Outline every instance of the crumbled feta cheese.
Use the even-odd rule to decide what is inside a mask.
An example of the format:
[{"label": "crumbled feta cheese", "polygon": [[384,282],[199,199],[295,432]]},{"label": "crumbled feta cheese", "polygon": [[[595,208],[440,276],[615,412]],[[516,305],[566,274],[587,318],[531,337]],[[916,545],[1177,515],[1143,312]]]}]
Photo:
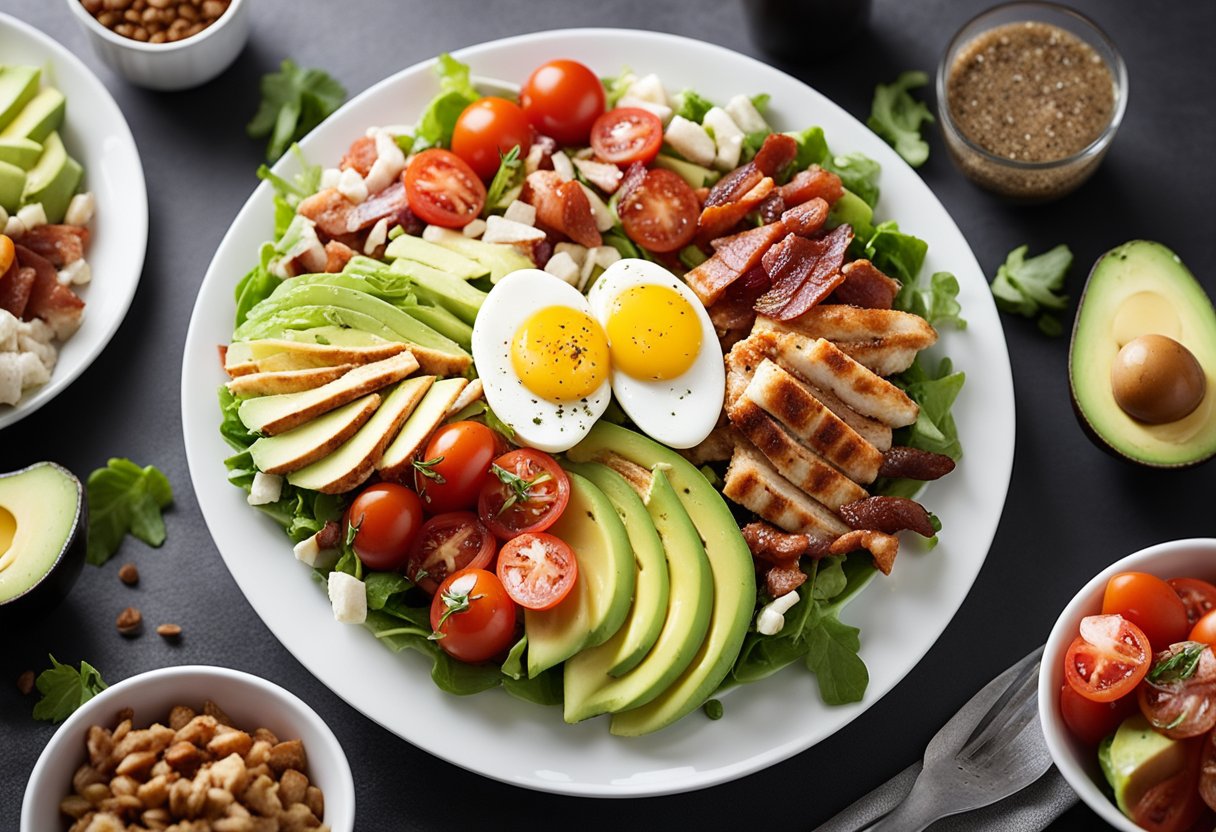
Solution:
[{"label": "crumbled feta cheese", "polygon": [[740,94],[733,97],[725,106],[725,110],[740,129],[746,134],[768,130],[767,124],[748,96]]},{"label": "crumbled feta cheese", "polygon": [[683,117],[676,115],[672,120],[667,129],[665,136],[668,143],[685,159],[698,165],[707,166],[713,163],[716,153],[715,143],[702,126]]},{"label": "crumbled feta cheese", "polygon": [[18,403],[22,396],[23,389],[23,373],[19,363],[20,353],[10,352],[0,354],[0,404],[14,405]]},{"label": "crumbled feta cheese", "polygon": [[342,171],[340,175],[337,190],[350,201],[357,204],[366,200],[369,194],[369,190],[364,180],[356,170],[349,168]]},{"label": "crumbled feta cheese", "polygon": [[507,207],[503,215],[505,219],[531,226],[535,226],[536,216],[536,210],[534,206],[517,199],[511,202]]},{"label": "crumbled feta cheese", "polygon": [[393,137],[411,135],[414,129],[412,126],[400,124],[384,125],[381,130]]},{"label": "crumbled feta cheese", "polygon": [[33,203],[22,207],[18,210],[16,216],[24,225],[26,230],[32,229],[47,224],[47,217],[44,209],[42,203]]},{"label": "crumbled feta cheese", "polygon": [[486,221],[480,218],[475,218],[467,224],[460,230],[464,237],[475,238],[481,237],[484,233],[486,228]]},{"label": "crumbled feta cheese", "polygon": [[547,273],[551,274],[572,285],[578,286],[581,268],[567,252],[557,252],[551,256],[544,269]]},{"label": "crumbled feta cheese", "polygon": [[632,97],[627,95],[621,98],[618,103],[618,107],[631,107],[645,110],[656,116],[662,124],[667,125],[674,115],[674,111],[670,106]]},{"label": "crumbled feta cheese", "polygon": [[24,223],[16,216],[10,216],[6,221],[3,234],[11,238],[17,238],[24,234],[26,230]]},{"label": "crumbled feta cheese", "polygon": [[554,250],[554,254],[565,253],[581,268],[585,261],[588,253],[588,249],[580,244],[567,242],[556,243]]},{"label": "crumbled feta cheese", "polygon": [[439,226],[431,225],[427,225],[423,230],[422,235],[422,239],[434,243],[439,243],[451,230]]},{"label": "crumbled feta cheese", "polygon": [[757,615],[756,623],[757,631],[763,635],[777,635],[783,628],[785,623],[784,614],[799,601],[798,591],[791,591],[767,604]]},{"label": "crumbled feta cheese", "polygon": [[587,196],[597,230],[601,232],[607,231],[614,227],[615,221],[612,213],[605,203],[591,188],[580,182],[579,185]]},{"label": "crumbled feta cheese", "polygon": [[31,352],[23,352],[18,354],[18,365],[22,373],[22,385],[24,389],[45,384],[50,378],[49,370],[39,356]]},{"label": "crumbled feta cheese", "polygon": [[623,173],[617,165],[588,159],[576,158],[573,163],[577,170],[589,181],[605,192],[610,194],[616,191],[623,177]]},{"label": "crumbled feta cheese", "polygon": [[24,355],[32,355],[41,363],[48,372],[53,369],[57,359],[57,352],[55,347],[49,339],[41,340],[28,334],[19,332],[16,338],[16,351]]},{"label": "crumbled feta cheese", "polygon": [[611,245],[598,247],[594,250],[595,254],[595,263],[601,267],[606,269],[614,263],[622,259],[620,253]]},{"label": "crumbled feta cheese", "polygon": [[540,165],[545,155],[546,147],[542,142],[537,142],[532,144],[524,161],[524,167],[525,175],[531,174],[540,168]]},{"label": "crumbled feta cheese", "polygon": [[482,238],[483,242],[494,243],[518,243],[536,241],[545,239],[545,233],[537,228],[494,215],[492,215],[486,219],[487,226]]},{"label": "crumbled feta cheese", "polygon": [[64,215],[64,223],[73,226],[87,226],[95,213],[95,199],[92,191],[75,194],[71,200]]},{"label": "crumbled feta cheese", "polygon": [[337,168],[327,168],[322,171],[320,182],[320,189],[324,190],[337,188],[342,174],[342,171]]},{"label": "crumbled feta cheese", "polygon": [[91,282],[91,268],[85,259],[81,258],[68,264],[58,272],[58,279],[61,285],[83,285]]},{"label": "crumbled feta cheese", "polygon": [[248,504],[254,506],[270,504],[278,501],[281,497],[283,482],[283,478],[278,475],[268,474],[259,471],[255,473],[250,492],[247,497]]},{"label": "crumbled feta cheese", "polygon": [[581,267],[579,281],[577,287],[580,291],[585,291],[591,276],[595,269],[597,262],[596,262],[598,253],[602,247],[592,247],[587,249],[586,255]]},{"label": "crumbled feta cheese", "polygon": [[575,174],[573,164],[569,158],[563,151],[557,151],[552,154],[551,160],[554,170],[562,181],[569,181],[575,179]]},{"label": "crumbled feta cheese", "polygon": [[363,623],[367,616],[366,584],[345,572],[333,571],[328,576],[327,588],[335,620],[344,623]]},{"label": "crumbled feta cheese", "polygon": [[322,549],[318,542],[318,535],[314,534],[296,544],[293,549],[296,559],[310,567],[324,569],[331,568],[338,561],[339,553],[337,549]]},{"label": "crumbled feta cheese", "polygon": [[626,90],[624,97],[631,98],[660,105],[669,106],[670,101],[660,78],[656,74],[651,73],[633,81]]},{"label": "crumbled feta cheese", "polygon": [[0,352],[16,351],[18,349],[17,342],[20,321],[13,315],[5,309],[0,309]]},{"label": "crumbled feta cheese", "polygon": [[374,134],[377,157],[364,181],[367,193],[376,194],[383,190],[399,177],[406,164],[405,155],[393,137],[382,129]]},{"label": "crumbled feta cheese", "polygon": [[708,111],[703,120],[704,126],[712,130],[716,149],[714,167],[725,171],[732,170],[738,165],[744,136],[743,132],[727,112],[721,108],[715,106]]},{"label": "crumbled feta cheese", "polygon": [[379,246],[384,245],[387,239],[388,229],[388,218],[382,218],[375,223],[370,231],[364,245],[364,254],[371,256]]}]

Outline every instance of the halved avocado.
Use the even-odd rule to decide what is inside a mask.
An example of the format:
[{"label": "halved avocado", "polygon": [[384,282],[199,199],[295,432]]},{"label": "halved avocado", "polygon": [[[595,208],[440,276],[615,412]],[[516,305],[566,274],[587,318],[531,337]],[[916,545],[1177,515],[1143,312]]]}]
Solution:
[{"label": "halved avocado", "polygon": [[[1130,241],[1106,253],[1095,263],[1080,302],[1070,345],[1069,376],[1074,408],[1084,430],[1100,447],[1124,459],[1149,467],[1174,468],[1198,464],[1216,455],[1216,312],[1203,288],[1174,252],[1154,241]],[[1184,347],[1195,358],[1207,386],[1202,398],[1189,415],[1154,425],[1130,416],[1118,403],[1112,382],[1112,370],[1124,345],[1148,335],[1166,336]]]},{"label": "halved avocado", "polygon": [[1144,716],[1137,714],[1128,718],[1100,745],[1098,754],[1100,767],[1112,790],[1119,809],[1130,818],[1132,810],[1150,788],[1172,777],[1188,765],[1190,758],[1190,744],[1171,739],[1156,731]]},{"label": "halved avocado", "polygon": [[87,517],[85,493],[80,481],[67,470],[52,462],[40,462],[23,469],[0,476],[0,622],[12,622],[53,607],[69,592],[79,575],[85,559],[87,540]]}]

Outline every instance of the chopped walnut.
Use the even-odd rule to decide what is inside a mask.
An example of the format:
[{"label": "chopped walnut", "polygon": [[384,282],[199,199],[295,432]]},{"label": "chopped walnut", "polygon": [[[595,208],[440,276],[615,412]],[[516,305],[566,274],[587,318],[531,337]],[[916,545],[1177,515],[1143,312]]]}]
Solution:
[{"label": "chopped walnut", "polygon": [[200,715],[195,717],[181,729],[176,732],[175,742],[188,742],[200,747],[205,746],[215,735],[218,723],[213,716],[205,715]]},{"label": "chopped walnut", "polygon": [[179,731],[187,725],[196,715],[195,711],[187,706],[180,705],[174,707],[170,712],[168,722],[169,727],[175,731]]},{"label": "chopped walnut", "polygon": [[294,768],[285,770],[280,780],[280,788],[279,795],[283,804],[289,807],[295,804],[303,803],[308,788],[310,784],[308,778],[300,771]]},{"label": "chopped walnut", "polygon": [[307,763],[303,745],[300,740],[291,740],[276,744],[271,748],[267,762],[273,772],[281,777],[284,772],[291,769],[303,771],[306,767]]}]

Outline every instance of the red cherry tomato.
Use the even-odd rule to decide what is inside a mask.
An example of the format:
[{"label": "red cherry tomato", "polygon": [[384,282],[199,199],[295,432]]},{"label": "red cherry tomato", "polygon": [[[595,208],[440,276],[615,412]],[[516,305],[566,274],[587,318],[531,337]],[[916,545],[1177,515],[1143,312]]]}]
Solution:
[{"label": "red cherry tomato", "polygon": [[1188,622],[1192,627],[1202,617],[1216,608],[1216,585],[1199,579],[1191,578],[1174,578],[1167,581],[1168,585],[1178,594],[1186,609]]},{"label": "red cherry tomato", "polygon": [[1132,821],[1149,832],[1187,832],[1193,828],[1204,811],[1204,802],[1201,795],[1201,769],[1205,740],[1187,740],[1186,761],[1180,770],[1146,789],[1142,794],[1135,796],[1130,808]]},{"label": "red cherry tomato", "polygon": [[1085,617],[1080,624],[1080,634],[1069,647],[1065,659],[1065,680],[1079,695],[1096,702],[1109,702],[1131,693],[1148,672],[1152,657],[1151,648],[1148,639],[1138,627],[1118,615],[1099,615]]},{"label": "red cherry tomato", "polygon": [[1158,731],[1174,739],[1185,739],[1206,733],[1216,726],[1216,658],[1211,647],[1195,642],[1180,642],[1155,655],[1151,670],[1138,690],[1139,705],[1142,713]]},{"label": "red cherry tomato", "polygon": [[523,110],[515,103],[499,97],[484,97],[466,106],[456,122],[451,143],[451,151],[466,161],[478,176],[485,180],[492,178],[500,166],[500,154],[505,154],[518,145],[521,158],[527,154],[531,146],[532,129]]},{"label": "red cherry tomato", "polygon": [[1060,704],[1062,718],[1073,734],[1086,744],[1096,746],[1107,736],[1113,732],[1128,717],[1138,711],[1136,696],[1126,696],[1111,702],[1095,702],[1079,694],[1071,685],[1066,684],[1061,687]]},{"label": "red cherry tomato", "polygon": [[443,425],[434,432],[427,444],[421,460],[415,463],[415,484],[430,514],[472,509],[476,505],[479,491],[492,462],[502,452],[505,442],[498,433],[478,422],[460,421]]},{"label": "red cherry tomato", "polygon": [[478,498],[478,513],[483,522],[499,539],[509,539],[524,533],[542,531],[550,527],[560,516],[568,503],[570,488],[569,477],[550,455],[531,449],[518,449],[495,459],[490,473],[485,479]]},{"label": "red cherry tomato", "polygon": [[1176,592],[1163,580],[1150,574],[1138,572],[1126,572],[1114,575],[1108,582],[1105,591],[1102,609],[1103,614],[1118,614],[1134,624],[1146,635],[1155,650],[1163,650],[1171,644],[1185,639],[1190,628],[1187,622],[1186,608]]},{"label": "red cherry tomato", "polygon": [[526,608],[534,610],[547,610],[561,602],[572,591],[578,576],[577,559],[569,546],[557,537],[545,533],[521,534],[507,542],[499,553],[497,573],[507,592],[515,602]]},{"label": "red cherry tomato", "polygon": [[418,533],[405,566],[405,574],[426,592],[433,594],[441,582],[450,574],[468,568],[486,568],[494,558],[497,548],[497,540],[472,512],[450,512],[433,517],[426,522]]},{"label": "red cherry tomato", "polygon": [[596,120],[604,111],[605,97],[603,86],[597,76],[586,65],[570,60],[553,60],[539,66],[526,81],[521,90],[520,103],[531,124],[542,134],[552,138],[562,145],[585,144]]},{"label": "red cherry tomato", "polygon": [[1191,630],[1187,640],[1191,641],[1198,642],[1210,645],[1216,645],[1216,610],[1205,615],[1199,619]]},{"label": "red cherry tomato", "polygon": [[689,244],[695,233],[701,208],[692,188],[676,173],[663,169],[654,169],[647,172],[642,180],[618,202],[617,211],[626,234],[632,241],[649,250],[661,253],[676,251]]},{"label": "red cherry tomato", "polygon": [[646,110],[638,108],[617,108],[602,115],[595,122],[591,130],[590,143],[599,158],[621,166],[636,162],[648,164],[657,156],[663,140],[662,124],[658,117]]},{"label": "red cherry tomato", "polygon": [[480,215],[486,199],[486,188],[478,176],[462,158],[446,150],[433,148],[421,152],[411,160],[403,175],[407,202],[411,211],[425,222],[449,228],[461,228]]},{"label": "red cherry tomato", "polygon": [[365,566],[374,570],[397,570],[404,563],[416,536],[423,523],[422,504],[417,494],[406,486],[393,483],[377,483],[366,488],[354,499],[347,514],[348,522],[357,529],[352,544],[353,549]]},{"label": "red cherry tomato", "polygon": [[454,658],[469,663],[486,661],[506,651],[515,640],[516,606],[495,574],[481,569],[466,569],[454,573],[443,581],[433,599],[430,611],[430,622],[440,647]]}]

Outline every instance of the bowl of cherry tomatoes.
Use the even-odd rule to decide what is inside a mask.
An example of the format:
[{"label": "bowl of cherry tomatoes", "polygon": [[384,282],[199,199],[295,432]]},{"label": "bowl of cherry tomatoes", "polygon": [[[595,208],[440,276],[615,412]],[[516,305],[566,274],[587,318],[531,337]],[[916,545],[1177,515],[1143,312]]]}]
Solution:
[{"label": "bowl of cherry tomatoes", "polygon": [[1064,609],[1047,640],[1039,680],[1039,711],[1047,746],[1060,772],[1085,803],[1116,829],[1180,832],[1216,826],[1216,599],[1216,537],[1172,541],[1149,547],[1117,561],[1088,582]]}]

